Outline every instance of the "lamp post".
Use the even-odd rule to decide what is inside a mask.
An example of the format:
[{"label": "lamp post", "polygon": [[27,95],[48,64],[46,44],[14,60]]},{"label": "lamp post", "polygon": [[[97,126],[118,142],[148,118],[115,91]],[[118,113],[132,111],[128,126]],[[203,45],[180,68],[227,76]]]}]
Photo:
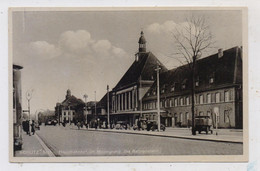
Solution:
[{"label": "lamp post", "polygon": [[26,98],[28,102],[28,107],[29,121],[30,119],[30,101],[32,97],[32,92],[31,91],[27,91],[26,94]]},{"label": "lamp post", "polygon": [[86,94],[85,93],[83,97],[85,100],[85,107],[86,119],[85,123],[87,124],[88,123],[87,116],[88,115],[87,112],[87,101],[88,95]]},{"label": "lamp post", "polygon": [[157,67],[155,70],[157,73],[157,108],[158,122],[158,131],[160,131],[160,97],[159,82],[159,72],[161,68],[160,68],[158,64]]}]

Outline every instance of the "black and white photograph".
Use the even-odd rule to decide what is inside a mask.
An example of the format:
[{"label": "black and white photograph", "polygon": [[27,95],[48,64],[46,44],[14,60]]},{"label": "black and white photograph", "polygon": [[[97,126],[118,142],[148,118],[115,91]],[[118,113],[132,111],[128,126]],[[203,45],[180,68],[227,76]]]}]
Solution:
[{"label": "black and white photograph", "polygon": [[154,8],[9,8],[9,121],[9,153],[11,162],[73,162],[112,161],[121,162],[212,161],[248,161],[248,154],[247,65],[247,8]]}]

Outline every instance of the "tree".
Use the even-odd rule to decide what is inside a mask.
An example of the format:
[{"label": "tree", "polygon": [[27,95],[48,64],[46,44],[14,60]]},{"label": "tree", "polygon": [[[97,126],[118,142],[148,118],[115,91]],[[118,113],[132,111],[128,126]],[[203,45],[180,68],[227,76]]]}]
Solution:
[{"label": "tree", "polygon": [[203,52],[204,52],[208,49],[214,44],[212,35],[209,29],[209,27],[206,23],[204,17],[190,17],[192,18],[186,20],[186,22],[181,24],[181,25],[176,26],[173,33],[172,32],[176,45],[177,49],[176,55],[176,59],[182,64],[186,63],[188,65],[187,69],[188,68],[190,76],[190,85],[192,102],[191,106],[192,118],[192,135],[196,135],[196,132],[194,128],[195,126],[195,78],[196,64],[197,60],[201,57]]}]

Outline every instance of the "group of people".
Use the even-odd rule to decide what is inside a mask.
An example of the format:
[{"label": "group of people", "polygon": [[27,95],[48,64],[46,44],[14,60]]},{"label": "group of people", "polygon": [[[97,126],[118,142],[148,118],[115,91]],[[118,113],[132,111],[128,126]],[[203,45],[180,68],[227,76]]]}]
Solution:
[{"label": "group of people", "polygon": [[23,121],[22,124],[23,129],[27,134],[27,135],[31,136],[31,134],[34,135],[35,133],[35,121],[33,120],[25,120],[27,121]]}]

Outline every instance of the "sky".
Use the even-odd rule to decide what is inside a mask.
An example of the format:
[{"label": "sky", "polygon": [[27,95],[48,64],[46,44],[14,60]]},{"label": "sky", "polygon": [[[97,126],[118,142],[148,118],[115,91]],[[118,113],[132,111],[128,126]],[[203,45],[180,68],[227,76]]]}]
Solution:
[{"label": "sky", "polygon": [[57,102],[62,102],[65,98],[67,89],[71,89],[72,95],[82,99],[84,94],[88,95],[88,101],[95,100],[95,90],[96,92],[96,100],[100,100],[106,92],[107,84],[112,89],[117,83],[133,62],[135,58],[134,56],[138,49],[138,40],[142,29],[147,42],[147,50],[152,52],[169,70],[180,65],[172,56],[176,49],[172,31],[175,26],[183,24],[189,16],[204,17],[214,37],[214,48],[202,55],[207,56],[216,53],[219,48],[227,49],[237,46],[242,46],[242,15],[241,11],[214,11],[210,10],[205,11],[161,10],[155,11],[149,10],[141,11],[136,10],[134,11],[15,11],[12,15],[12,41],[13,63],[23,65],[22,74],[23,109],[27,109],[27,103],[25,95],[27,91],[32,91],[31,108],[32,112],[47,109],[53,110]]}]

